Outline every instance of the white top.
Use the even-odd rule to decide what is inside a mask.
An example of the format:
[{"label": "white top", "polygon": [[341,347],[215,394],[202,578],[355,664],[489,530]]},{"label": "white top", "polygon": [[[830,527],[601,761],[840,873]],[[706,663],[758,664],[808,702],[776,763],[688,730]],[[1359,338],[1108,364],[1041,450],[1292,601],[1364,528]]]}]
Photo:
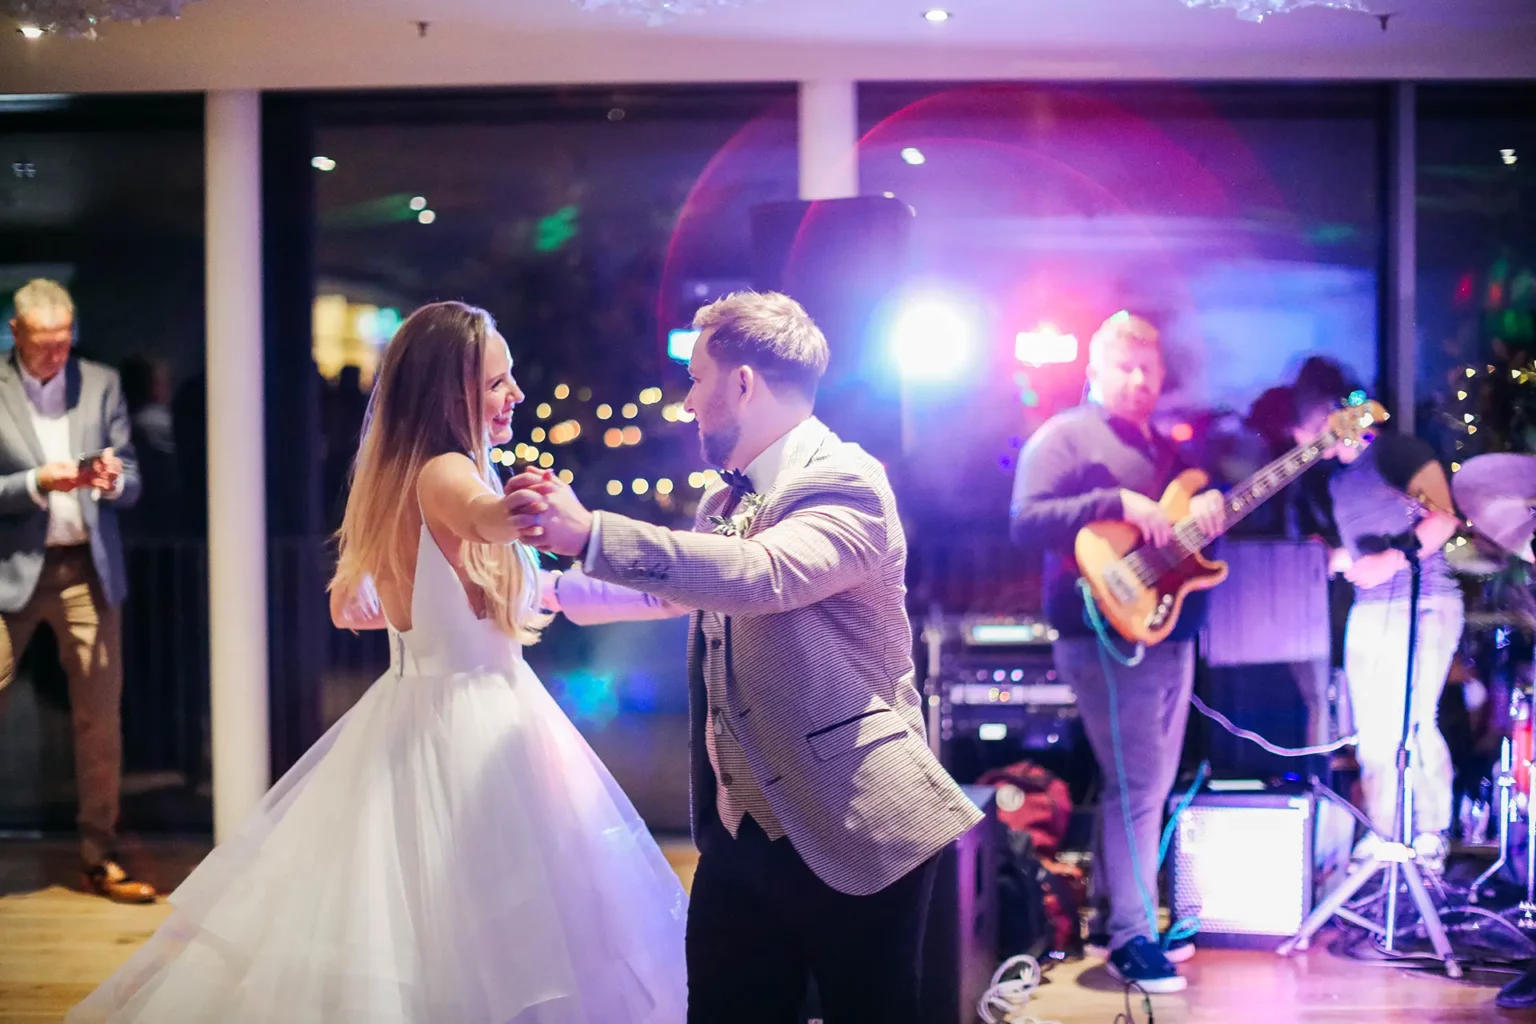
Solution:
[{"label": "white top", "polygon": [[[17,360],[32,415],[32,423],[45,463],[75,461],[80,453],[71,452],[66,390],[66,374],[62,371],[46,382],[38,381]],[[50,514],[45,544],[49,547],[67,547],[87,544],[89,539],[83,516],[80,491],[43,493],[38,484],[37,471],[33,470],[27,477],[28,490],[34,500]]]}]

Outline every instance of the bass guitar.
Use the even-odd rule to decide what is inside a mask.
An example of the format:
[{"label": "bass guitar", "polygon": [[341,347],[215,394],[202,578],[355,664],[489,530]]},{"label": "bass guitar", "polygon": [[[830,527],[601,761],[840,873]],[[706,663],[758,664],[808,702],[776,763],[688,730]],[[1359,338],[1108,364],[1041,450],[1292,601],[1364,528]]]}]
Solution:
[{"label": "bass guitar", "polygon": [[1146,545],[1138,527],[1123,521],[1100,521],[1084,527],[1074,540],[1077,566],[1104,618],[1128,641],[1150,646],[1164,640],[1175,626],[1187,594],[1210,589],[1222,582],[1228,574],[1227,564],[1206,559],[1201,552],[1221,535],[1300,476],[1336,445],[1363,446],[1374,438],[1374,429],[1389,417],[1381,404],[1366,400],[1332,412],[1327,427],[1316,441],[1296,448],[1252,475],[1225,496],[1223,527],[1208,537],[1189,514],[1190,500],[1208,486],[1208,475],[1198,470],[1185,470],[1169,485],[1159,503],[1174,523],[1172,544],[1162,547]]}]

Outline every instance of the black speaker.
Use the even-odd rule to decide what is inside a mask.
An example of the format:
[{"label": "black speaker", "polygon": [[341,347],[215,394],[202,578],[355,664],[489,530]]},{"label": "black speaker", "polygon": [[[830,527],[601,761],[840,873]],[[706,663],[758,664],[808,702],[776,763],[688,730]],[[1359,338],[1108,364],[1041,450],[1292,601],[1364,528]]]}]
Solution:
[{"label": "black speaker", "polygon": [[751,210],[754,289],[785,292],[801,302],[827,336],[832,356],[818,396],[817,413],[840,436],[859,443],[882,461],[891,462],[901,454],[901,390],[895,364],[883,340],[906,276],[912,210],[905,203],[887,197],[860,197],[847,199],[759,204]]},{"label": "black speaker", "polygon": [[1221,668],[1330,659],[1331,646],[1330,609],[1326,546],[1314,541],[1230,539],[1219,542],[1215,555],[1229,565],[1229,579],[1210,593],[1203,651],[1208,665]]},{"label": "black speaker", "polygon": [[924,945],[922,1001],[922,1020],[939,1024],[967,1024],[976,1019],[977,1003],[985,992],[998,963],[999,920],[998,877],[1002,826],[997,817],[994,787],[965,786],[966,796],[986,814],[980,823],[949,846],[940,856]]}]

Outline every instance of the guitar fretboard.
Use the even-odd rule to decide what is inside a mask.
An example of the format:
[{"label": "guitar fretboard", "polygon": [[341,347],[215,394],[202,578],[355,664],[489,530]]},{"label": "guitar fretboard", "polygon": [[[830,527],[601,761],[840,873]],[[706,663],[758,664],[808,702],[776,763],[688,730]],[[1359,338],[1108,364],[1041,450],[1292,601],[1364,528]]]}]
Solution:
[{"label": "guitar fretboard", "polygon": [[1191,516],[1181,520],[1173,526],[1174,544],[1162,548],[1142,547],[1124,557],[1122,562],[1138,581],[1148,586],[1187,557],[1203,549],[1296,479],[1320,459],[1325,452],[1340,439],[1331,429],[1314,442],[1296,448],[1265,466],[1232,489],[1225,497],[1225,515],[1222,529],[1208,536]]}]

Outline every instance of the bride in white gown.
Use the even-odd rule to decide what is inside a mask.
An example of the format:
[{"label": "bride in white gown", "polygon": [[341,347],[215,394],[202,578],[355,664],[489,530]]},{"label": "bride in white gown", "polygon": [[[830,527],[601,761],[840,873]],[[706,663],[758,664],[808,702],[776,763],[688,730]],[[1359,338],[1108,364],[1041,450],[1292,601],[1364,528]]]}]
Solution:
[{"label": "bride in white gown", "polygon": [[486,450],[511,438],[511,410],[521,399],[505,343],[483,310],[441,302],[418,310],[403,324],[382,360],[342,530],[332,606],[338,626],[389,629],[391,668],[274,787],[237,834],[217,848],[170,897],[174,912],[141,950],[68,1016],[68,1022],[184,1024],[676,1024],[685,1018],[684,897],[680,884],[625,796],[523,660],[521,647],[537,630],[538,568],[521,538],[535,535],[539,496],[493,489]]}]

